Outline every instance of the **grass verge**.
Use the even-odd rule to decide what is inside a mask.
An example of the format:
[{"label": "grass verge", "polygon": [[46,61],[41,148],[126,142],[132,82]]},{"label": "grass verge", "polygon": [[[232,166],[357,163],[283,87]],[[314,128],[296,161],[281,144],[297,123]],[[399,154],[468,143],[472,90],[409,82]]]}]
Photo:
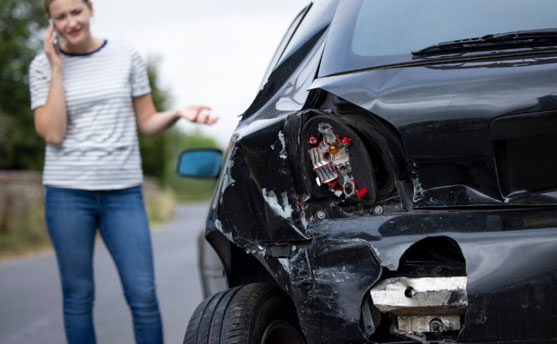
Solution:
[{"label": "grass verge", "polygon": [[[8,224],[0,233],[0,260],[6,260],[51,249],[51,245],[44,221],[44,209],[40,200],[26,205],[24,210],[18,212],[22,216],[13,216]],[[145,194],[145,205],[149,220],[152,229],[165,222],[173,218],[177,202],[177,197],[171,189],[167,188],[161,188]]]}]

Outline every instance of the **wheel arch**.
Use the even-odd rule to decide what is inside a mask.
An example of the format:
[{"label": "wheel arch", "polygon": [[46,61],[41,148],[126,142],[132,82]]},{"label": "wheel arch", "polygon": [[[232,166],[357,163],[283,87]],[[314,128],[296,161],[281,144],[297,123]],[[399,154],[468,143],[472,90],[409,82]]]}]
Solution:
[{"label": "wheel arch", "polygon": [[[219,231],[213,231],[208,233],[200,239],[199,245],[200,249],[200,265],[202,270],[201,275],[204,296],[206,297],[214,294],[222,289],[210,279],[213,274],[207,272],[217,264],[221,266],[223,277],[226,281],[225,287],[230,288],[241,285],[260,282],[267,283],[272,283],[284,289],[275,279],[262,263],[258,261],[255,257],[239,247]],[[209,249],[213,251],[213,255],[206,253]]]}]

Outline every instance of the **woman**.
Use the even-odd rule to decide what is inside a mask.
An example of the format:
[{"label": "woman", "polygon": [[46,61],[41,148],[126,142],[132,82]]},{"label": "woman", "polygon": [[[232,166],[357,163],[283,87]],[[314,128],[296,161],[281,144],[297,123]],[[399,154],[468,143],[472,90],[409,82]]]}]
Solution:
[{"label": "woman", "polygon": [[[95,235],[97,227],[116,264],[133,319],[136,343],[162,343],[162,328],[155,288],[150,236],[141,192],[142,176],[136,126],[142,134],[150,136],[162,131],[181,118],[200,123],[213,124],[219,119],[208,115],[209,108],[201,105],[183,107],[174,111],[157,113],[152,102],[145,65],[137,51],[122,42],[103,39],[93,36],[90,30],[90,19],[94,13],[90,0],[44,0],[46,11],[53,25],[48,28],[44,41],[44,53],[37,55],[30,65],[31,106],[34,112],[36,131],[47,143],[43,176],[45,188],[45,217],[49,234],[55,249],[63,288],[65,334],[69,343],[95,343],[92,314],[94,291],[92,260]],[[56,31],[64,41],[60,47],[56,42]]]}]

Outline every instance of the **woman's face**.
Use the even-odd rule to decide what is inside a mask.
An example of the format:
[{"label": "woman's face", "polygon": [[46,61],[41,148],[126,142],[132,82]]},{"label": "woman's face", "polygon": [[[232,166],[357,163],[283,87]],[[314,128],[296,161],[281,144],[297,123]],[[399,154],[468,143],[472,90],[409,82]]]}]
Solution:
[{"label": "woman's face", "polygon": [[91,4],[87,4],[82,0],[53,0],[49,6],[49,12],[55,27],[59,33],[69,45],[77,46],[87,42],[92,37],[90,31],[90,19],[93,14],[93,10]]}]

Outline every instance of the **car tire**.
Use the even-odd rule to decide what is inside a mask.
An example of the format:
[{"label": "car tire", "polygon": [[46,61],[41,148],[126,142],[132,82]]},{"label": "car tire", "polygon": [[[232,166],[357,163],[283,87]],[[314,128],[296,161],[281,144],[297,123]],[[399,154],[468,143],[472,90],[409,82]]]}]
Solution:
[{"label": "car tire", "polygon": [[204,300],[195,310],[188,324],[183,344],[277,344],[281,343],[296,344],[306,343],[300,330],[294,305],[287,295],[279,288],[273,284],[255,283],[229,289]]}]

